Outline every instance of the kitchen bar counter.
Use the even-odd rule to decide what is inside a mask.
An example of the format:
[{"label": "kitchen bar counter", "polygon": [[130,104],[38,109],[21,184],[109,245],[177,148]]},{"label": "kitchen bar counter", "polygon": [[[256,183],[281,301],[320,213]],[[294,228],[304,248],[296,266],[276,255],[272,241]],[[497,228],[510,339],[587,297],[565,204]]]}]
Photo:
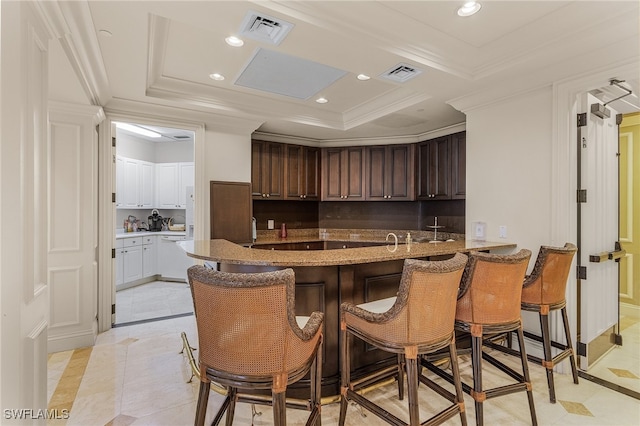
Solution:
[{"label": "kitchen bar counter", "polygon": [[[517,246],[512,243],[479,242],[462,239],[432,243],[422,234],[417,237],[427,242],[413,242],[409,247],[405,244],[398,244],[397,249],[384,244],[386,234],[374,235],[365,232],[319,233],[317,231],[308,235],[298,235],[294,232],[285,239],[277,238],[274,233],[266,235],[258,234],[257,245],[274,249],[264,249],[245,247],[226,240],[184,241],[177,243],[193,258],[216,263],[220,271],[240,273],[268,271],[290,267],[294,269],[296,284],[295,305],[296,315],[309,315],[315,311],[324,312],[324,329],[322,397],[336,398],[340,391],[340,366],[339,333],[340,303],[345,301],[358,304],[393,296],[397,293],[405,259],[412,258],[437,260],[452,257],[455,253],[476,250],[486,251],[503,249],[509,252]],[[361,377],[369,371],[393,365],[397,359],[388,353],[372,349],[360,341],[352,341],[350,350],[352,358],[353,378]],[[363,244],[374,244],[374,246],[320,250],[286,250],[302,243],[325,247],[343,246],[341,242]],[[296,398],[308,398],[301,382],[287,388],[287,395]],[[448,239],[454,235],[443,235]]]},{"label": "kitchen bar counter", "polygon": [[[426,258],[476,250],[488,251],[498,249],[511,249],[517,246],[512,243],[482,242],[467,240],[444,241],[435,243],[423,242],[414,242],[409,245],[402,243],[393,252],[393,244],[366,247],[326,250],[262,250],[246,247],[224,240],[205,240],[178,242],[190,257],[225,264],[284,267],[302,267],[352,265],[399,260],[410,258]],[[300,237],[297,239],[287,238],[286,243],[309,242],[309,238]]]}]

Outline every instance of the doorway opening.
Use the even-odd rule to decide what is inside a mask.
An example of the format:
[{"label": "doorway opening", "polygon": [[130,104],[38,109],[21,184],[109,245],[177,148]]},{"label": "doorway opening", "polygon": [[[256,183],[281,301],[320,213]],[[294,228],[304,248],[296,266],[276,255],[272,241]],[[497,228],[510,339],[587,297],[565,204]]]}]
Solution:
[{"label": "doorway opening", "polygon": [[[587,179],[589,174],[598,176],[589,189],[582,185],[579,189],[587,189],[587,201],[580,208],[592,209],[593,223],[584,225],[578,232],[581,250],[591,250],[583,253],[580,268],[584,267],[584,278],[579,280],[578,353],[581,357],[580,376],[640,400],[640,370],[637,363],[640,340],[640,214],[640,133],[640,106],[637,95],[638,82],[634,80],[630,84],[635,94],[621,102],[610,101],[615,94],[608,88],[592,90],[587,96],[591,97],[586,114],[598,117],[591,121],[600,128],[578,136],[578,150],[589,151],[586,147],[605,142],[610,155],[597,155],[591,159],[591,169],[582,176]],[[613,160],[610,173],[599,174],[610,156]],[[613,199],[597,198],[597,190],[591,191],[595,187],[603,191],[601,195],[613,195]],[[603,136],[614,129],[614,137]],[[607,277],[599,272],[605,269],[609,270]],[[589,202],[600,207],[588,207]],[[605,191],[606,182],[612,187]],[[607,216],[615,209],[615,216]],[[609,290],[600,294],[606,286]]]},{"label": "doorway opening", "polygon": [[194,236],[195,187],[194,162],[195,132],[181,129],[122,122],[115,122],[115,230],[115,271],[112,294],[112,326],[116,327],[189,315],[193,314],[192,296],[187,281],[186,269],[194,263],[176,243],[180,241],[191,240]]}]

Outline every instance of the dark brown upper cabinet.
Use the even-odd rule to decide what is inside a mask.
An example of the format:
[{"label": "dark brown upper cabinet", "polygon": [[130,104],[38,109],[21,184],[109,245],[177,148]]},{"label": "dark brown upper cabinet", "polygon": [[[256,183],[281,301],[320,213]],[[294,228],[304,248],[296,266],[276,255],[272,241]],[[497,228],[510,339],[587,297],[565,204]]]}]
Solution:
[{"label": "dark brown upper cabinet", "polygon": [[410,201],[415,200],[414,177],[414,146],[409,144],[391,145],[369,146],[366,151],[366,200],[373,201]]},{"label": "dark brown upper cabinet", "polygon": [[419,143],[417,147],[418,166],[417,171],[417,200],[465,199],[466,177],[465,131],[453,135],[449,135]]},{"label": "dark brown upper cabinet", "polygon": [[320,197],[320,149],[315,147],[311,147],[295,145],[287,145],[285,149],[285,199],[292,200],[309,200],[318,201]]},{"label": "dark brown upper cabinet", "polygon": [[462,132],[451,135],[451,199],[465,199],[466,195],[466,132]]},{"label": "dark brown upper cabinet", "polygon": [[347,147],[345,148],[326,148],[322,149],[322,201],[364,201],[366,196],[365,189],[365,147]]},{"label": "dark brown upper cabinet", "polygon": [[278,143],[254,140],[252,143],[252,165],[251,169],[252,175],[252,199],[258,199],[280,200],[284,198],[283,182],[284,170],[284,144]]}]

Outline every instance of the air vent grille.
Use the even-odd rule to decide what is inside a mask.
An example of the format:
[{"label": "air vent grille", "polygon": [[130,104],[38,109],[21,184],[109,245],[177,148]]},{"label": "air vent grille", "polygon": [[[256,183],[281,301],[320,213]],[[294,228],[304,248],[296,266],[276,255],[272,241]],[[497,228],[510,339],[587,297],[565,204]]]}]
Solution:
[{"label": "air vent grille", "polygon": [[407,64],[401,63],[392,68],[381,75],[381,77],[394,81],[399,82],[405,82],[411,79],[420,74],[423,71]]},{"label": "air vent grille", "polygon": [[260,41],[276,45],[280,44],[284,38],[294,25],[291,23],[266,15],[251,11],[249,11],[241,24],[240,33],[245,36]]}]

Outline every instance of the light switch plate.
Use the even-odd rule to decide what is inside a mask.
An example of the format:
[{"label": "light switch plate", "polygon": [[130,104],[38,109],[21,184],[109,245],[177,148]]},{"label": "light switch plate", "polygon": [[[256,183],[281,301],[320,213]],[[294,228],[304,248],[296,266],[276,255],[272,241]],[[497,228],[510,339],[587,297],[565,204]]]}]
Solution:
[{"label": "light switch plate", "polygon": [[268,224],[267,229],[272,230],[274,229],[274,220],[268,220]]},{"label": "light switch plate", "polygon": [[486,239],[486,224],[487,223],[478,221],[479,222],[473,222],[472,225],[472,239],[476,241],[485,241]]}]

